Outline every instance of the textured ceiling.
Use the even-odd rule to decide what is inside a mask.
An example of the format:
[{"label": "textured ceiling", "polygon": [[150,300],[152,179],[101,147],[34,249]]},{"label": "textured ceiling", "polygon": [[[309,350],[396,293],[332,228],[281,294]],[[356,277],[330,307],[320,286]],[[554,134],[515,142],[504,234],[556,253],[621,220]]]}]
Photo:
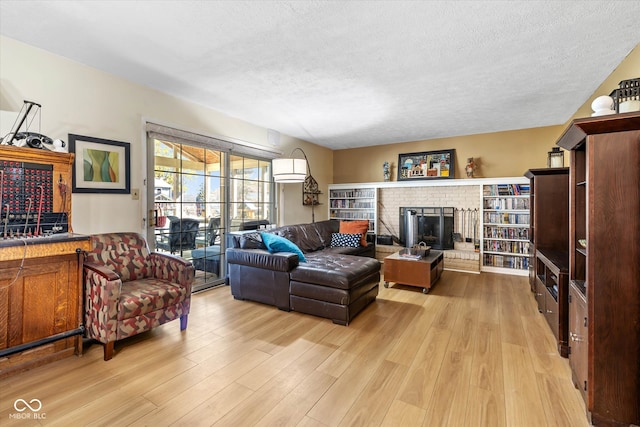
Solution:
[{"label": "textured ceiling", "polygon": [[25,1],[0,0],[0,34],[250,122],[333,149],[347,148],[562,124],[567,121],[640,41],[640,1],[196,1]]}]

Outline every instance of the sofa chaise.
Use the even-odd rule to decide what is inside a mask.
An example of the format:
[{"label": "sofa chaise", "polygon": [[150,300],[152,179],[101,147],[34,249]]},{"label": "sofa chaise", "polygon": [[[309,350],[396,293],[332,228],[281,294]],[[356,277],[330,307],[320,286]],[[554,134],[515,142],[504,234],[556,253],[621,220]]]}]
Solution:
[{"label": "sofa chaise", "polygon": [[[375,243],[352,233],[340,233],[345,224],[334,219],[307,224],[290,225],[268,230],[232,234],[226,253],[228,268],[228,281],[234,299],[255,301],[276,306],[280,310],[301,312],[330,319],[337,324],[348,325],[352,319],[377,297],[380,278],[380,263],[375,258]],[[271,243],[275,235],[293,244],[294,248],[275,249]]]}]

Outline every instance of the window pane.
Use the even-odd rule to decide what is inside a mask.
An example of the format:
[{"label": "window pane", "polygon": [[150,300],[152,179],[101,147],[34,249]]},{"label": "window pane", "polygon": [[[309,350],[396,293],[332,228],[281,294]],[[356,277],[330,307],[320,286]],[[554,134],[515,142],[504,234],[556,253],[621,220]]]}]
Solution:
[{"label": "window pane", "polygon": [[180,163],[178,159],[180,148],[171,143],[156,140],[154,141],[155,147],[154,160],[155,170],[160,171],[177,172],[180,168]]},{"label": "window pane", "polygon": [[207,196],[206,201],[209,202],[218,202],[222,201],[223,193],[223,188],[221,185],[221,179],[218,177],[209,177],[205,179],[206,192]]},{"label": "window pane", "polygon": [[203,175],[205,172],[205,150],[202,148],[190,146],[182,145],[182,172],[186,174]]},{"label": "window pane", "polygon": [[270,182],[271,178],[271,162],[261,161],[259,161],[259,180],[263,181]]},{"label": "window pane", "polygon": [[260,177],[259,161],[254,159],[244,158],[244,179],[258,180]]},{"label": "window pane", "polygon": [[269,182],[261,182],[260,184],[261,196],[260,201],[267,203],[271,202],[271,183]]},{"label": "window pane", "polygon": [[267,219],[271,218],[271,204],[269,203],[260,203],[256,206],[258,206],[258,217],[262,219]]},{"label": "window pane", "polygon": [[155,188],[154,193],[154,200],[157,206],[156,209],[162,209],[164,216],[176,216],[177,208],[175,202],[175,195],[180,187],[181,177],[178,173],[168,172],[164,172],[156,170],[154,174],[154,184]]},{"label": "window pane", "polygon": [[260,201],[259,194],[259,183],[256,181],[245,181],[243,189],[243,198],[245,202],[256,202]]},{"label": "window pane", "polygon": [[207,218],[221,218],[222,207],[222,203],[208,203],[208,202],[204,204],[204,216]]},{"label": "window pane", "polygon": [[217,177],[224,176],[222,173],[222,166],[224,157],[222,153],[218,151],[206,150],[205,153],[206,173],[207,175]]},{"label": "window pane", "polygon": [[233,155],[230,155],[230,178],[244,178],[244,159],[245,158]]}]

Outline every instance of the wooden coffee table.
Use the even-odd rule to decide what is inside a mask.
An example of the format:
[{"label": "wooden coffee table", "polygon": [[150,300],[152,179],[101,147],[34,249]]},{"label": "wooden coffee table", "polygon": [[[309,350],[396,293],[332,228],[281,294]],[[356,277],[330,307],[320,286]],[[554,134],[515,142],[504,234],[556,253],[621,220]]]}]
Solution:
[{"label": "wooden coffee table", "polygon": [[402,257],[399,252],[393,254],[384,258],[384,287],[388,288],[390,282],[422,288],[423,293],[427,294],[441,276],[443,269],[443,251],[431,250],[429,255],[418,260]]}]

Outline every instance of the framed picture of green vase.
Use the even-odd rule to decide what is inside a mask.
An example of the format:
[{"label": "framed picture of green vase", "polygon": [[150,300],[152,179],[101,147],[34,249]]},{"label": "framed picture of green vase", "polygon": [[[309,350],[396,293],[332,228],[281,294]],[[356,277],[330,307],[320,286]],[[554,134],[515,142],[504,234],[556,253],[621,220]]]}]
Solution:
[{"label": "framed picture of green vase", "polygon": [[75,153],[73,170],[72,185],[72,193],[97,193],[130,194],[130,143],[73,134],[69,134],[69,152]]}]

